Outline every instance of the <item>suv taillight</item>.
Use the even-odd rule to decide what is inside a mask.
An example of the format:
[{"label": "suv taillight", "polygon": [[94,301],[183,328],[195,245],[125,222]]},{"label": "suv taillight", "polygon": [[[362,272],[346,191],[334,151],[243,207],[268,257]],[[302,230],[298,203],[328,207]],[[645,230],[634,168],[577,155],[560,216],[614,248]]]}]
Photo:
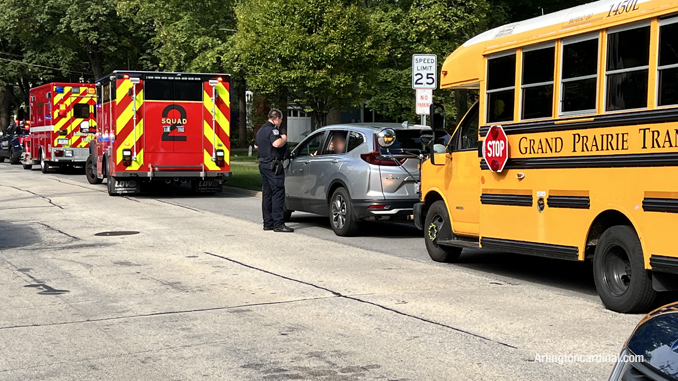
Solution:
[{"label": "suv taillight", "polygon": [[403,164],[406,160],[406,158],[398,159],[400,160],[394,158],[384,157],[378,152],[372,152],[365,154],[361,154],[362,159],[370,164],[384,166],[398,166]]}]

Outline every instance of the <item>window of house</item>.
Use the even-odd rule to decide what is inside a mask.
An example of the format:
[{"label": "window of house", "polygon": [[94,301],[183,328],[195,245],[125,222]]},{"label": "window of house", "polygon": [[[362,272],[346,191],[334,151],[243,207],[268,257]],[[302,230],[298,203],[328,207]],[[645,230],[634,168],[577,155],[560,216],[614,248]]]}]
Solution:
[{"label": "window of house", "polygon": [[515,101],[515,80],[516,56],[514,52],[511,54],[487,59],[487,110],[488,108],[487,122],[492,123],[508,121],[512,121]]},{"label": "window of house", "polygon": [[672,18],[660,21],[659,38],[658,86],[658,105],[663,106],[674,105],[678,104],[678,17]]},{"label": "window of house", "polygon": [[563,41],[562,53],[561,90],[561,100],[560,111],[564,114],[572,114],[595,113],[596,109],[598,69],[599,41],[597,35],[568,41]]},{"label": "window of house", "polygon": [[555,47],[553,46],[527,50],[523,51],[522,98],[522,112],[521,119],[549,118],[553,116],[553,99],[555,52]]},{"label": "window of house", "polygon": [[606,76],[607,87],[606,94],[606,111],[611,111],[643,108],[647,107],[650,31],[650,25],[615,32],[608,33]]}]

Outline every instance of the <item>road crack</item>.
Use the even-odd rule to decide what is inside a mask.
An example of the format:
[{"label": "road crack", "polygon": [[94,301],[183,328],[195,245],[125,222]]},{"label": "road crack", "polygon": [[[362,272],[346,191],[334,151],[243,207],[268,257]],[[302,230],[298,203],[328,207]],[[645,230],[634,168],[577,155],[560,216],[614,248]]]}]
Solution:
[{"label": "road crack", "polygon": [[331,293],[334,297],[342,298],[377,307],[390,312],[448,329],[486,341],[498,344],[513,349],[519,349],[515,346],[468,331],[418,316],[414,315],[374,302],[358,298],[354,296],[345,295],[331,289],[308,282],[276,273],[260,268],[220,255],[208,252],[205,252],[205,254],[231,262],[247,268],[261,272],[290,281],[305,285]]},{"label": "road crack", "polygon": [[276,305],[293,303],[317,300],[326,299],[329,297],[316,297],[312,298],[305,298],[281,301],[273,302],[256,303],[231,306],[223,306],[188,310],[166,311],[144,314],[131,315],[110,317],[106,318],[99,318],[80,320],[39,324],[33,324],[17,325],[0,327],[0,330],[5,330],[25,328],[35,328],[91,323],[129,319],[161,316],[183,314],[206,312],[252,307]]},{"label": "road crack", "polygon": [[55,203],[51,200],[51,198],[41,195],[32,191],[20,188],[14,186],[0,185],[2,186],[20,191],[26,192],[33,195],[37,196],[48,201],[50,204],[63,210],[64,208],[61,206]]}]

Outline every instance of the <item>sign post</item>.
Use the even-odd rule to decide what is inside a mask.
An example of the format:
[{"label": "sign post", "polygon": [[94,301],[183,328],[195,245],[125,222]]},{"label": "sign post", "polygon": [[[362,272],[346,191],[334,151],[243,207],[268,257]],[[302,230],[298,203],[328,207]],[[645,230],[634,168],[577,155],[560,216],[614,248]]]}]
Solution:
[{"label": "sign post", "polygon": [[503,129],[500,125],[495,125],[490,127],[483,143],[483,157],[489,168],[492,172],[502,172],[508,160],[509,153],[508,148],[508,139]]},{"label": "sign post", "polygon": [[430,114],[430,107],[432,103],[433,98],[431,89],[416,89],[416,114],[422,116],[422,125],[426,125],[426,116]]},{"label": "sign post", "polygon": [[416,106],[417,114],[422,116],[422,125],[426,125],[426,115],[430,114],[429,109],[432,99],[432,90],[437,89],[437,56],[434,54],[414,54],[412,57],[412,88],[417,91],[416,98]]}]

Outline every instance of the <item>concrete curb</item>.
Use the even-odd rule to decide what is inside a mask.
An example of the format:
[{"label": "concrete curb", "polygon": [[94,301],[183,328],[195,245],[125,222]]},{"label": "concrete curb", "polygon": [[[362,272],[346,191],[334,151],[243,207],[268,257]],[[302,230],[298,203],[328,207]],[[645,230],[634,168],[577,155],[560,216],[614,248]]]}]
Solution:
[{"label": "concrete curb", "polygon": [[262,197],[262,193],[261,191],[257,191],[239,188],[227,186],[223,186],[223,192],[241,195],[252,197],[260,198]]}]

